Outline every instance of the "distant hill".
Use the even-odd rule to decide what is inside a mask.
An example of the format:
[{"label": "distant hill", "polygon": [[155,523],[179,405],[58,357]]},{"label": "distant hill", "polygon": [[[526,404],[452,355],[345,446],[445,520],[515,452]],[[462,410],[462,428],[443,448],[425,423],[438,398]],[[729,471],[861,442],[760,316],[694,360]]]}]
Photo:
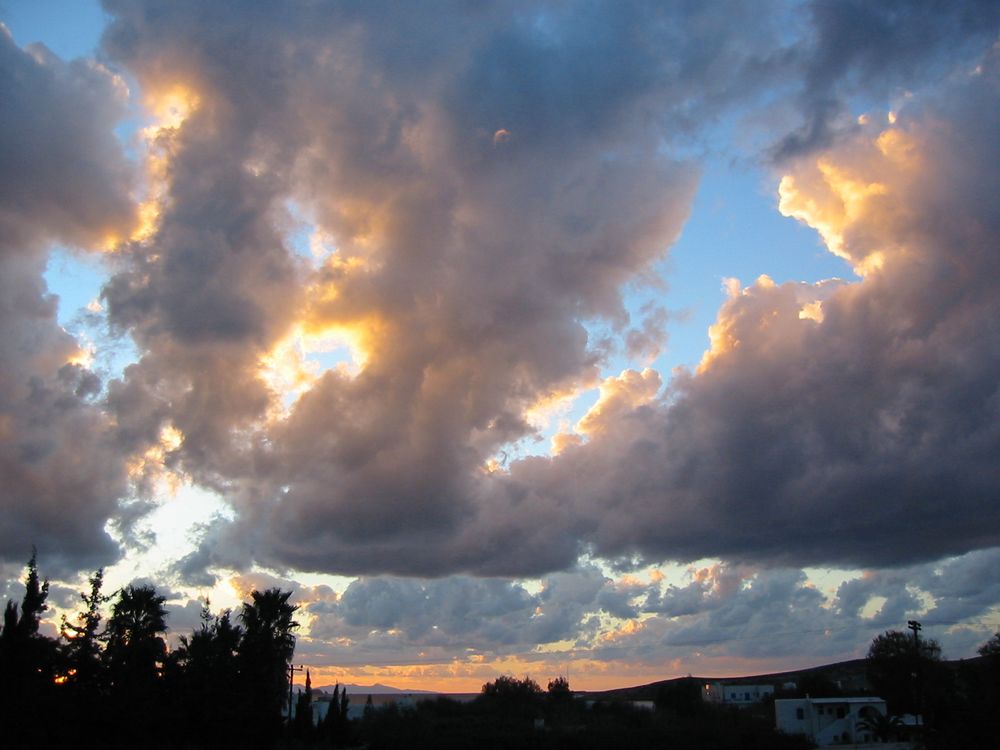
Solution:
[{"label": "distant hill", "polygon": [[798,684],[807,679],[828,681],[846,690],[863,690],[867,684],[865,676],[865,659],[857,659],[847,661],[796,670],[767,674],[733,677],[689,676],[659,681],[643,685],[596,692],[587,692],[588,697],[597,699],[618,700],[653,700],[661,687],[692,679],[701,684],[715,682],[723,682],[727,684],[774,684],[777,688],[788,682],[794,682]]},{"label": "distant hill", "polygon": [[[376,683],[372,685],[340,684],[341,689],[346,688],[348,695],[387,694],[435,694],[435,691],[431,691],[411,689],[404,689]],[[332,694],[337,685],[327,685],[314,688],[314,690]]]},{"label": "distant hill", "polygon": [[[785,683],[795,682],[798,686],[832,684],[845,693],[862,693],[869,689],[865,672],[866,660],[862,658],[790,671],[738,677],[719,677],[689,676],[660,681],[638,686],[621,688],[604,691],[587,692],[588,698],[610,700],[654,700],[661,687],[675,684],[682,681],[693,680],[700,684],[715,682],[730,684],[772,684],[779,688]],[[980,661],[982,656],[964,660],[942,660],[943,664],[956,671],[962,663],[968,664]]]}]

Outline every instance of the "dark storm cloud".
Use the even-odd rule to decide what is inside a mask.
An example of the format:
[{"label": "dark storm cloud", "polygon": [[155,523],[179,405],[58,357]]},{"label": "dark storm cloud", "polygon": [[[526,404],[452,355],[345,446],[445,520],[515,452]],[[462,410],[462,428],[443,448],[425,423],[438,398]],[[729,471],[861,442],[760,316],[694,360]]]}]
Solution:
[{"label": "dark storm cloud", "polygon": [[99,379],[83,366],[70,362],[81,353],[75,340],[56,324],[57,298],[49,293],[43,278],[47,245],[53,241],[80,248],[99,246],[111,235],[127,233],[133,219],[129,196],[130,172],[111,130],[124,107],[123,84],[104,69],[85,61],[62,62],[39,44],[20,50],[4,27],[0,29],[0,235],[0,482],[3,486],[0,507],[4,520],[0,530],[0,557],[7,561],[26,562],[32,544],[36,545],[46,573],[56,574],[106,563],[117,556],[117,548],[103,528],[117,512],[117,502],[126,492],[124,457],[116,450],[108,421],[95,400],[102,388]]}]

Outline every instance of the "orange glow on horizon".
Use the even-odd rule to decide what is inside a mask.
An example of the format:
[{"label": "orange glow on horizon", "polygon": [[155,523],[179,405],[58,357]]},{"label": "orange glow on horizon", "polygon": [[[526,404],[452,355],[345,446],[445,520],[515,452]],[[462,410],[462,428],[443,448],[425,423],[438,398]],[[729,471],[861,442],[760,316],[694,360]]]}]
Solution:
[{"label": "orange glow on horizon", "polygon": [[367,685],[382,684],[405,690],[419,690],[444,693],[479,693],[484,684],[502,675],[527,676],[535,680],[544,690],[551,679],[560,676],[567,676],[572,690],[597,691],[637,686],[690,675],[711,680],[767,674],[816,666],[815,660],[803,660],[802,656],[771,660],[718,656],[696,652],[683,659],[672,659],[657,663],[606,662],[584,657],[559,659],[557,654],[542,660],[470,658],[465,661],[399,665],[371,665],[344,667],[308,665],[314,686],[341,684]]}]

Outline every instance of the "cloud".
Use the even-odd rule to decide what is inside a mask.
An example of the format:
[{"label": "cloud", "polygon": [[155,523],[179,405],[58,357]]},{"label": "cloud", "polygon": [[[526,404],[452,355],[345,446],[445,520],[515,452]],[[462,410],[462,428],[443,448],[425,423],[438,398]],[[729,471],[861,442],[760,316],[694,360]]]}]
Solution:
[{"label": "cloud", "polygon": [[994,278],[999,225],[990,199],[997,187],[991,164],[996,153],[996,58],[992,55],[959,86],[916,100],[901,111],[895,126],[867,127],[837,147],[799,161],[788,176],[803,192],[782,207],[821,230],[832,250],[850,259],[864,274],[862,281],[829,285],[776,284],[765,277],[728,299],[712,331],[712,346],[697,373],[675,378],[660,401],[627,410],[585,444],[567,448],[555,458],[517,463],[503,482],[509,495],[538,493],[524,521],[541,507],[573,506],[573,520],[598,555],[614,556],[636,550],[651,559],[723,556],[732,559],[851,566],[899,565],[996,545],[1000,537],[1000,517],[996,516],[997,376],[1000,369]]},{"label": "cloud", "polygon": [[1000,10],[990,0],[966,0],[944,3],[933,0],[895,0],[879,3],[850,0],[834,3],[812,0],[802,6],[809,32],[787,51],[786,65],[800,66],[804,72],[796,108],[803,123],[778,139],[772,153],[779,161],[825,149],[854,130],[853,118],[848,117],[850,101],[860,96],[881,100],[902,96],[929,81],[945,77],[957,69],[971,70],[987,45],[994,43],[1000,26]]},{"label": "cloud", "polygon": [[[940,64],[942,46],[919,52],[933,15],[963,44],[963,66],[989,42],[967,23],[971,6],[920,13],[815,5],[805,17],[811,31],[783,44],[779,28],[794,12],[777,3],[770,15],[736,3],[729,14],[596,5],[569,15],[556,5],[521,14],[502,3],[441,17],[376,18],[375,9],[316,7],[285,15],[261,4],[234,14],[225,5],[112,3],[105,53],[135,74],[152,104],[183,92],[183,116],[156,131],[162,198],[153,231],[121,248],[122,267],[104,290],[112,323],[134,335],[144,354],[108,391],[122,449],[142,452],[170,428],[180,437],[165,461],[228,498],[236,511],[186,567],[255,560],[268,566],[348,573],[527,575],[570,567],[581,553],[686,560],[709,555],[781,563],[900,564],[998,543],[988,506],[998,479],[986,458],[993,448],[994,310],[986,284],[992,270],[988,159],[994,148],[994,62],[969,79],[972,62],[947,83],[954,91],[913,97],[893,127],[860,126],[783,151],[782,210],[818,228],[828,245],[865,276],[860,283],[776,284],[765,277],[735,293],[721,310],[699,372],[675,377],[663,394],[653,371],[606,380],[601,401],[578,425],[582,436],[562,435],[559,456],[516,461],[507,473],[486,470],[504,445],[534,436],[530,411],[594,382],[605,355],[583,324],[598,319],[624,331],[623,287],[646,276],[677,235],[690,207],[698,170],[666,147],[706,122],[752,104],[760,92],[810,86],[809,107],[864,89],[903,85]],[[322,368],[296,353],[309,335],[349,341],[353,366]],[[292,203],[336,248],[319,262],[295,254]],[[662,337],[662,314],[653,310],[626,343],[637,353],[654,353]],[[875,49],[888,19],[899,26],[890,58]],[[865,12],[875,19],[865,34],[847,34]],[[839,61],[828,52],[846,37],[850,43]],[[268,379],[266,368],[286,367],[285,379]],[[804,80],[787,69],[792,58],[807,71]],[[278,391],[279,382],[300,382],[293,394]]]},{"label": "cloud", "polygon": [[[873,637],[886,629],[897,629],[909,618],[918,618],[951,658],[968,653],[991,634],[986,625],[958,628],[940,618],[943,603],[960,599],[977,587],[977,574],[956,593],[951,578],[972,570],[984,570],[995,560],[995,549],[901,570],[854,572],[835,589],[818,589],[803,569],[758,567],[720,562],[691,567],[671,584],[661,576],[644,574],[613,579],[587,564],[541,579],[537,590],[515,582],[458,576],[430,580],[386,577],[356,579],[337,597],[325,596],[304,606],[304,647],[316,664],[393,669],[412,664],[445,665],[461,670],[484,664],[545,662],[550,670],[570,662],[598,671],[653,663],[670,672],[696,670],[710,674],[719,669],[797,668],[821,658],[832,661],[862,657]],[[978,601],[997,603],[996,591],[975,596]],[[982,609],[965,609],[961,616],[976,616]]]},{"label": "cloud", "polygon": [[603,609],[598,597],[610,582],[594,567],[581,567],[575,570],[554,574],[545,580],[539,593],[529,593],[524,584],[496,579],[453,576],[437,579],[411,579],[390,577],[360,578],[351,583],[334,602],[329,600],[308,606],[308,613],[313,616],[308,637],[315,642],[325,642],[334,650],[333,663],[345,659],[357,664],[376,664],[475,658],[493,658],[522,654],[539,644],[578,638],[586,615]]},{"label": "cloud", "polygon": [[131,172],[111,131],[124,106],[121,80],[91,61],[61,62],[40,44],[18,49],[5,26],[0,28],[0,85],[5,103],[0,118],[0,460],[0,482],[5,486],[0,505],[5,520],[0,533],[0,549],[5,560],[24,562],[35,544],[47,573],[64,573],[103,564],[117,557],[118,549],[105,531],[105,523],[117,515],[118,502],[127,492],[125,457],[116,448],[112,427],[99,405],[100,379],[86,367],[79,344],[56,323],[57,298],[49,293],[43,278],[48,243],[56,242],[82,249],[101,248],[110,236],[127,233],[134,220],[130,196]]},{"label": "cloud", "polygon": [[[143,357],[110,388],[109,403],[128,449],[141,451],[168,425],[184,437],[170,456],[171,466],[226,494],[237,510],[227,547],[248,549],[265,564],[358,573],[533,570],[571,565],[578,549],[573,540],[558,540],[545,562],[505,560],[506,541],[465,532],[480,511],[483,467],[506,443],[534,435],[527,413],[539,405],[594,381],[602,354],[589,342],[584,320],[602,318],[625,324],[622,284],[648,272],[680,231],[696,184],[697,169],[661,148],[668,124],[687,122],[690,107],[713,109],[704,92],[718,62],[680,31],[685,18],[639,7],[625,14],[608,5],[570,16],[556,5],[524,16],[503,4],[437,18],[374,18],[371,11],[316,7],[291,16],[260,5],[242,14],[185,3],[155,14],[142,4],[109,4],[115,17],[103,40],[107,54],[134,73],[154,103],[161,92],[190,91],[191,110],[179,125],[157,135],[169,163],[155,232],[121,249],[124,267],[104,289],[111,322],[135,336]],[[260,371],[295,336],[345,336],[356,355],[355,368],[311,372],[304,394],[287,406]],[[736,33],[709,13],[700,32],[738,76],[766,46]],[[318,268],[296,256],[285,231],[293,201],[337,248]],[[662,337],[662,322],[653,314],[633,345],[651,352]],[[686,46],[684,71],[655,60],[668,40]],[[494,135],[504,129],[515,136],[495,148]],[[306,365],[293,358],[286,365],[302,373]]]},{"label": "cloud", "polygon": [[[583,552],[630,561],[716,556],[773,564],[899,565],[1000,542],[990,508],[995,486],[995,315],[988,286],[996,237],[989,163],[995,149],[995,59],[988,53],[997,16],[973,3],[906,10],[900,6],[748,4],[684,9],[598,3],[583,9],[498,3],[434,15],[412,9],[383,19],[377,7],[303,6],[291,14],[264,4],[112,2],[102,55],[134,76],[155,122],[141,132],[146,183],[138,211],[129,198],[130,175],[111,130],[121,111],[121,80],[93,62],[60,63],[40,48],[22,52],[5,39],[4,66],[38,83],[19,90],[11,114],[47,127],[10,129],[11,178],[3,203],[21,254],[7,254],[49,340],[44,359],[4,367],[19,387],[5,428],[25,435],[44,421],[56,428],[21,440],[10,472],[35,495],[55,498],[18,511],[19,533],[67,536],[48,509],[76,494],[85,534],[66,540],[69,549],[111,551],[103,528],[126,491],[123,460],[130,456],[144,491],[162,469],[176,472],[224,495],[234,508],[177,569],[203,582],[211,565],[263,565],[343,573],[531,575],[572,567]],[[493,460],[515,441],[540,439],[530,414],[596,383],[610,349],[587,333],[595,320],[622,334],[631,355],[654,357],[664,338],[663,308],[652,306],[632,329],[622,298],[628,284],[646,280],[683,227],[697,183],[698,164],[676,155],[716,142],[735,118],[793,105],[804,115],[806,131],[773,130],[784,171],[781,210],[809,224],[863,276],[862,281],[776,284],[766,277],[736,291],[720,310],[702,366],[666,384],[651,370],[604,379],[601,399],[552,457],[524,458],[497,472]],[[73,343],[58,330],[40,276],[45,241],[115,245],[115,270],[102,294],[113,329],[134,339],[142,356],[104,390],[84,368],[67,364]],[[940,72],[937,90],[916,90],[892,126],[837,122],[848,98],[898,91]],[[325,239],[331,251],[319,258],[296,250],[302,220]],[[95,456],[74,464],[59,441],[81,433]],[[350,363],[314,357],[318,341],[346,342]],[[66,101],[80,107],[79,126],[55,115]],[[626,614],[635,603],[605,593],[609,607]]]}]

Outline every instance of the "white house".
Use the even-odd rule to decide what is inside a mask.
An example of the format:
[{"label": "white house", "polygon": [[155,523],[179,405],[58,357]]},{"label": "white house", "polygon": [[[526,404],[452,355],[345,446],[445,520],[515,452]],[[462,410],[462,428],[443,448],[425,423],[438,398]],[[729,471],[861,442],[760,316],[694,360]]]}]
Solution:
[{"label": "white house", "polygon": [[774,685],[765,684],[757,685],[735,684],[727,684],[720,682],[702,684],[702,697],[706,702],[721,703],[731,705],[748,705],[762,701],[765,697],[773,695],[775,691]]},{"label": "white house", "polygon": [[820,747],[839,745],[862,745],[877,742],[876,738],[861,724],[866,718],[886,714],[886,701],[876,697],[842,697],[830,698],[775,699],[775,715],[777,729],[785,733],[806,735]]}]

